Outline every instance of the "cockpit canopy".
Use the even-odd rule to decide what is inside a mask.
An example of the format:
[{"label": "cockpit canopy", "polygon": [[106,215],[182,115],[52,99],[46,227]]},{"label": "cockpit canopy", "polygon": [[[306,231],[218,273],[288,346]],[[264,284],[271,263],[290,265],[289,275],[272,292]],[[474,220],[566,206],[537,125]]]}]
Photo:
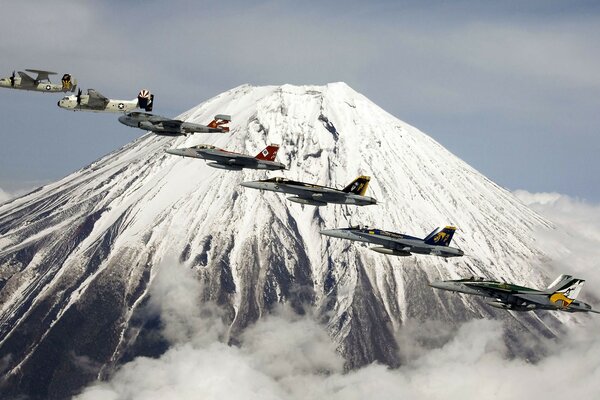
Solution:
[{"label": "cockpit canopy", "polygon": [[262,181],[265,182],[270,182],[281,183],[288,182],[289,180],[285,178],[281,177],[273,177],[275,178],[270,178]]}]

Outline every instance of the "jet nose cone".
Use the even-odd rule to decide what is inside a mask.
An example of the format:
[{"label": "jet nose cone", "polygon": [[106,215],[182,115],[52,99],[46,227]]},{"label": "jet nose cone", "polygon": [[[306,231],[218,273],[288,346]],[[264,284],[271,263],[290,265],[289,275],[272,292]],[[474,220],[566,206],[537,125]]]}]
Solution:
[{"label": "jet nose cone", "polygon": [[174,155],[181,156],[185,156],[185,150],[181,149],[168,149],[164,152]]},{"label": "jet nose cone", "polygon": [[128,119],[127,115],[123,115],[118,117],[118,121],[124,124],[127,124],[127,117]]},{"label": "jet nose cone", "polygon": [[340,238],[344,238],[345,236],[341,230],[337,229],[329,229],[327,230],[322,230],[321,229],[320,234],[327,236],[335,237]]},{"label": "jet nose cone", "polygon": [[441,281],[434,281],[430,283],[429,282],[429,286],[437,289],[446,290],[451,290],[451,284],[447,283],[449,282]]},{"label": "jet nose cone", "polygon": [[260,183],[258,182],[250,181],[248,182],[243,182],[239,185],[246,187],[256,189],[260,189],[262,188]]}]

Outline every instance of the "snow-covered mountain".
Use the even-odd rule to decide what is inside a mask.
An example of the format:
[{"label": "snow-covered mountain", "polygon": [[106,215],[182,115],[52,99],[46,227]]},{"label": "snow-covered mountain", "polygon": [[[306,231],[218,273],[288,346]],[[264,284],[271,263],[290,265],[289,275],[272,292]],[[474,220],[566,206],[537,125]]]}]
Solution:
[{"label": "snow-covered mountain", "polygon": [[[486,307],[476,298],[436,291],[427,285],[429,281],[477,275],[543,287],[551,277],[539,266],[546,257],[535,238],[535,231],[553,227],[506,191],[460,160],[428,136],[386,112],[341,82],[322,86],[241,86],[212,98],[181,116],[191,122],[206,123],[219,113],[233,115],[230,134],[201,134],[172,139],[148,134],[59,181],[0,206],[0,369],[5,376],[2,391],[45,397],[64,397],[121,363],[139,354],[154,355],[161,352],[161,345],[148,334],[160,322],[145,319],[142,311],[156,268],[194,268],[205,286],[206,298],[226,308],[232,342],[238,333],[278,303],[287,302],[300,313],[309,309],[321,318],[351,368],[376,361],[397,367],[401,362],[397,335],[409,321],[440,321],[451,327],[484,316],[505,320],[509,347],[518,353],[520,335],[553,336],[559,317],[552,314],[510,313]],[[361,173],[373,177],[367,194],[380,200],[378,206],[358,207],[333,205],[317,208],[288,202],[283,195],[242,188],[238,183],[282,174],[256,171],[226,171],[210,168],[200,160],[170,156],[164,149],[188,146],[203,143],[253,155],[270,143],[282,144],[277,159],[290,167],[283,175],[292,179],[342,187]],[[451,224],[460,227],[452,243],[471,256],[447,260],[430,256],[392,257],[369,251],[365,245],[319,235],[319,229],[342,227],[359,224],[424,236],[437,226]]]}]

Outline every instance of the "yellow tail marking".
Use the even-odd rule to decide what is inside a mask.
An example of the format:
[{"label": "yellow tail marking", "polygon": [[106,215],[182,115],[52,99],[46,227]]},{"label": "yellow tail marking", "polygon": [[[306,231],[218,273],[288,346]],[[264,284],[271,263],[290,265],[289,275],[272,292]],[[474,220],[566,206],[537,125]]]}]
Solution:
[{"label": "yellow tail marking", "polygon": [[570,305],[574,300],[567,297],[562,293],[558,292],[556,292],[550,296],[550,301],[555,304],[559,307],[565,309],[569,307]]},{"label": "yellow tail marking", "polygon": [[433,241],[436,243],[443,242],[443,244],[447,240],[449,235],[445,232],[441,231],[443,232],[440,232],[434,236]]}]

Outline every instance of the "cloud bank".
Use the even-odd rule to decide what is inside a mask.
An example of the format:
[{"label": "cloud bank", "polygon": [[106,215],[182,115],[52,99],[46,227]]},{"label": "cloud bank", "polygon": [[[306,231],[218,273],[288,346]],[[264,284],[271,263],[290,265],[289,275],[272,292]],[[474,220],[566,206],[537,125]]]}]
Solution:
[{"label": "cloud bank", "polygon": [[[432,349],[411,345],[411,338],[405,338],[401,351],[406,352],[404,366],[394,370],[376,363],[354,371],[344,371],[344,363],[324,327],[310,316],[298,316],[284,306],[247,329],[241,336],[239,346],[228,346],[228,327],[222,323],[220,309],[201,302],[202,288],[193,271],[170,261],[161,266],[151,290],[153,310],[159,313],[164,324],[162,334],[170,343],[170,349],[157,359],[139,357],[119,368],[108,381],[93,384],[76,397],[81,400],[112,399],[314,399],[363,399],[375,396],[379,399],[513,399],[518,397],[595,398],[600,392],[600,318],[596,315],[581,315],[567,328],[564,337],[544,343],[547,356],[536,363],[507,357],[501,323],[493,320],[472,320],[452,333],[434,322],[411,328],[411,335],[430,334],[434,328],[436,337],[447,337],[443,344]],[[600,251],[600,206],[554,193],[532,193],[517,190],[516,195],[524,202],[555,222],[558,229],[543,239],[554,252],[553,267],[588,279],[587,291],[595,291],[598,286],[588,284],[598,276],[593,270]]]},{"label": "cloud bank", "polygon": [[[596,288],[600,288],[600,204],[596,204],[558,193],[532,193],[522,190],[518,190],[513,193],[524,203],[553,222],[557,226],[553,232],[539,232],[537,236],[541,243],[543,249],[553,258],[547,265],[557,273],[570,273],[587,280],[587,291],[600,293]],[[586,289],[584,288],[584,297]]]}]

